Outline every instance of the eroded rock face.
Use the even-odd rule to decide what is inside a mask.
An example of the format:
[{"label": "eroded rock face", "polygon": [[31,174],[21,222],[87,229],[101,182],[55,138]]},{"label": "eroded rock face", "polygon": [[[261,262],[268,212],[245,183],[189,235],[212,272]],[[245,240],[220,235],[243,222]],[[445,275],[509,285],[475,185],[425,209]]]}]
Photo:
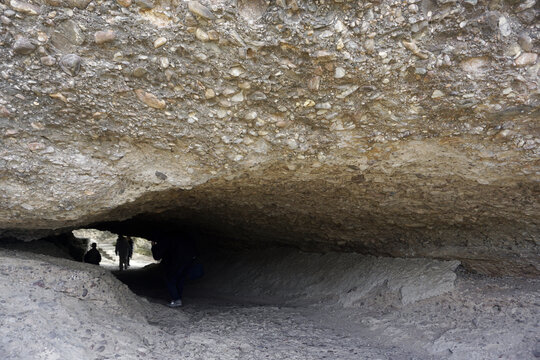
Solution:
[{"label": "eroded rock face", "polygon": [[[421,256],[458,259],[471,268],[488,273],[539,274],[539,94],[538,30],[536,1],[488,3],[440,1],[378,2],[336,1],[187,1],[23,2],[1,2],[0,59],[0,223],[5,235],[73,228],[104,220],[121,220],[143,213],[156,220],[185,219],[210,225],[226,236],[252,241],[277,241],[295,244],[309,250],[337,249],[395,256]],[[37,48],[31,52],[19,50],[22,38]]]}]

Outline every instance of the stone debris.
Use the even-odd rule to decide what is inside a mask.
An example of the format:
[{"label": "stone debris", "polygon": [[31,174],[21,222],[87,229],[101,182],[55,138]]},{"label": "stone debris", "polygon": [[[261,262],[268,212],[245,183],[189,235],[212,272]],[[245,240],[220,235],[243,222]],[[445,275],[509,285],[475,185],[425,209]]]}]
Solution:
[{"label": "stone debris", "polygon": [[154,42],[154,48],[158,48],[162,46],[166,43],[167,43],[167,39],[164,37],[158,37]]},{"label": "stone debris", "polygon": [[538,58],[538,54],[534,53],[522,53],[517,59],[516,57],[515,64],[516,66],[521,67],[532,65],[536,63]]},{"label": "stone debris", "polygon": [[165,101],[158,98],[154,95],[141,89],[136,89],[135,92],[139,100],[148,106],[157,109],[163,109],[167,106]]},{"label": "stone debris", "polygon": [[94,34],[94,37],[96,44],[101,44],[114,41],[116,38],[116,33],[112,30],[106,30],[102,31],[99,31]]},{"label": "stone debris", "polygon": [[16,11],[30,15],[37,15],[41,12],[40,11],[39,7],[27,2],[19,0],[10,0],[10,6]]},{"label": "stone debris", "polygon": [[31,41],[26,38],[21,37],[15,41],[14,46],[13,44],[13,49],[15,53],[20,54],[27,55],[32,53],[36,48],[36,47]]},{"label": "stone debris", "polygon": [[59,64],[60,68],[66,73],[72,76],[76,76],[80,71],[81,65],[81,59],[78,55],[74,54],[68,54],[66,55],[65,55],[60,59]]},{"label": "stone debris", "polygon": [[188,3],[188,7],[189,11],[198,16],[204,18],[208,20],[215,20],[216,18],[214,14],[208,8],[197,1],[189,1]]}]

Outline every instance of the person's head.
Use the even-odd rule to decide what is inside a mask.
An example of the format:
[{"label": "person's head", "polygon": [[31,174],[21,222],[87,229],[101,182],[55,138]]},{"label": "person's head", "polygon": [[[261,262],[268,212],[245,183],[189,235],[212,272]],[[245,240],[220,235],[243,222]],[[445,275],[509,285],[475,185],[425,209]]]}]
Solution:
[{"label": "person's head", "polygon": [[97,246],[97,245],[95,242],[91,244],[91,247],[95,249]]}]

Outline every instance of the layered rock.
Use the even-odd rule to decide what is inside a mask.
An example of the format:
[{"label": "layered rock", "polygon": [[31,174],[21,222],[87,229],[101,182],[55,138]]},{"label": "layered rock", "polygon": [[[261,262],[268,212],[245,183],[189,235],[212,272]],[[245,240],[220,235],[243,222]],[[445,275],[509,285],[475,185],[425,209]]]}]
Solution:
[{"label": "layered rock", "polygon": [[539,195],[539,82],[537,2],[417,1],[400,2],[312,1],[229,1],[185,2],[49,0],[35,3],[13,0],[1,3],[0,56],[0,223],[5,235],[38,235],[57,228],[63,231],[101,221],[121,220],[144,213],[149,220],[188,220],[207,225],[226,236],[251,242],[276,241],[296,245],[308,250],[337,249],[392,256],[422,256],[462,260],[466,266],[487,273],[538,274]]}]

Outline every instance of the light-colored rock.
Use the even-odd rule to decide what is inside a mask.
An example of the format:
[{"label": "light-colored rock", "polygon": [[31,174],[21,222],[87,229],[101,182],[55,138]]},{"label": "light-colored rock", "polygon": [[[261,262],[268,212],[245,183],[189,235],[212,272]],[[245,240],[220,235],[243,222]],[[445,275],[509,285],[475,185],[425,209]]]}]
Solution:
[{"label": "light-colored rock", "polygon": [[112,30],[102,30],[104,31],[99,31],[94,34],[94,37],[96,44],[101,44],[114,41],[116,38],[116,33]]},{"label": "light-colored rock", "polygon": [[154,42],[154,48],[158,48],[162,46],[167,43],[167,38],[163,37],[158,37]]},{"label": "light-colored rock", "polygon": [[20,0],[10,0],[9,4],[16,11],[30,15],[38,15],[40,11],[39,7],[30,3]]},{"label": "light-colored rock", "polygon": [[163,109],[167,106],[165,101],[160,99],[153,94],[145,91],[141,89],[136,89],[135,92],[139,100],[148,106],[157,109]]},{"label": "light-colored rock", "polygon": [[537,62],[538,56],[538,54],[534,53],[522,53],[515,61],[515,65],[518,67],[522,67],[526,66],[533,65]]},{"label": "light-colored rock", "polygon": [[215,16],[208,8],[197,1],[189,1],[188,3],[188,7],[189,11],[198,16],[209,20],[213,20],[217,18]]}]

